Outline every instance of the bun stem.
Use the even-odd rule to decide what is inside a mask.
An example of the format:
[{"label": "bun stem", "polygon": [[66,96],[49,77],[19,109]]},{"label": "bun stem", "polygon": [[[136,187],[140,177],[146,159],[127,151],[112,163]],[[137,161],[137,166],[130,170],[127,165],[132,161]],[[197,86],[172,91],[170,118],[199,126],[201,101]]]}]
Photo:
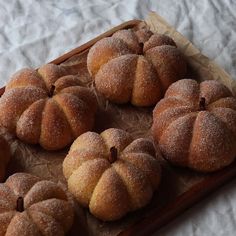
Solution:
[{"label": "bun stem", "polygon": [[205,111],[206,109],[206,99],[203,97],[201,97],[199,103],[199,110],[201,111]]},{"label": "bun stem", "polygon": [[111,164],[115,162],[117,160],[118,152],[117,148],[114,146],[110,148],[110,154],[108,159]]},{"label": "bun stem", "polygon": [[19,212],[23,212],[24,210],[24,201],[23,197],[18,197],[16,206],[16,210]]},{"label": "bun stem", "polygon": [[49,96],[52,97],[54,94],[55,89],[55,85],[52,85],[49,92]]}]

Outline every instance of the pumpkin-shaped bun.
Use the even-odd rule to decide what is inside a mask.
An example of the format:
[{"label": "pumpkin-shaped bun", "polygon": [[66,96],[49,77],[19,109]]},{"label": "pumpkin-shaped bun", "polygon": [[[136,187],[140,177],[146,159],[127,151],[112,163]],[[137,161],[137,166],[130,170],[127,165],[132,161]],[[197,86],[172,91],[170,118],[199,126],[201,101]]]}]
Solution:
[{"label": "pumpkin-shaped bun", "polygon": [[87,88],[82,87],[80,82],[76,76],[72,75],[67,75],[65,68],[52,64],[46,64],[36,71],[32,69],[23,69],[13,75],[11,81],[7,84],[5,92],[0,99],[0,124],[5,127],[11,132],[17,135],[18,138],[28,143],[35,144],[39,143],[44,148],[50,150],[56,150],[65,147],[81,134],[91,129],[94,122],[94,117],[97,106],[96,96]]},{"label": "pumpkin-shaped bun", "polygon": [[10,146],[6,140],[0,135],[0,182],[4,179],[5,175],[6,169],[7,166],[11,156],[10,147]]},{"label": "pumpkin-shaped bun", "polygon": [[122,217],[127,213],[133,211],[146,205],[150,200],[160,181],[160,166],[158,162],[155,158],[155,151],[152,143],[149,139],[140,138],[135,140],[125,131],[118,129],[111,128],[99,134],[92,132],[88,132],[78,137],[72,145],[68,154],[63,163],[63,171],[68,183],[69,190],[78,201],[82,205],[89,208],[90,212],[101,220],[108,221],[116,220]]},{"label": "pumpkin-shaped bun", "polygon": [[154,105],[159,101],[170,84],[179,79],[183,78],[186,72],[186,63],[184,57],[176,46],[175,42],[168,36],[160,34],[154,34],[149,31],[142,29],[135,31],[130,29],[126,30],[121,30],[117,32],[111,37],[104,38],[97,42],[89,51],[87,61],[88,70],[95,81],[95,85],[98,91],[104,95],[108,100],[120,104],[130,102],[136,106],[149,106]]},{"label": "pumpkin-shaped bun", "polygon": [[37,177],[24,173],[16,173],[8,178],[4,184],[0,184],[0,235],[3,236],[48,236],[54,235],[61,236],[65,235],[70,228],[73,222],[73,215],[74,217],[73,209],[69,202],[65,193],[58,185],[50,181],[45,180],[41,180]]},{"label": "pumpkin-shaped bun", "polygon": [[156,106],[153,113],[153,124],[152,129],[155,141],[159,144],[160,150],[165,158],[174,164],[191,168],[199,171],[208,172],[219,170],[233,162],[236,156],[236,100],[232,95],[229,89],[217,81],[205,81],[199,84],[195,80],[185,79],[176,82],[170,86],[166,93],[164,98]]}]

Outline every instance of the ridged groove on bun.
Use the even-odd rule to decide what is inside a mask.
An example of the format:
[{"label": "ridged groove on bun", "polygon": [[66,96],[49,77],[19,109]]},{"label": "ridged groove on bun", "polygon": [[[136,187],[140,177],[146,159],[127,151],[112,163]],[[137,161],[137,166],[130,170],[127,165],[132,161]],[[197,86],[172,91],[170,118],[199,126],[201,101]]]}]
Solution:
[{"label": "ridged groove on bun", "polygon": [[[87,62],[88,70],[91,76],[95,76],[101,67],[111,59],[118,57],[125,54],[129,54],[133,51],[126,45],[124,41],[118,38],[114,38],[110,37],[102,39],[95,44],[89,51],[87,58]],[[95,61],[97,62],[95,64],[94,60]]]},{"label": "ridged groove on bun", "polygon": [[67,198],[65,192],[56,184],[50,181],[44,180],[26,173],[16,173],[8,178],[5,183],[0,185],[0,195],[1,199],[4,199],[4,205],[1,206],[0,211],[0,235],[42,235],[65,235],[72,225],[74,214],[73,209]]},{"label": "ridged groove on bun", "polygon": [[[115,32],[111,37],[104,38],[93,45],[89,51],[87,59],[87,66],[91,76],[95,79],[95,83],[97,90],[105,96],[110,101],[120,104],[130,102],[136,106],[148,106],[155,105],[160,99],[170,84],[181,78],[185,75],[187,68],[185,59],[177,47],[174,41],[169,36],[160,34],[154,34],[147,30],[141,29],[135,31],[128,29]],[[131,60],[132,57],[137,59]]]},{"label": "ridged groove on bun", "polygon": [[[68,154],[63,163],[63,172],[68,182],[68,186],[69,190],[79,202],[83,206],[88,207],[91,213],[100,219],[106,221],[110,221],[119,219],[129,212],[145,206],[150,200],[154,192],[159,185],[161,172],[159,164],[155,157],[155,150],[151,141],[147,139],[142,138],[134,140],[128,133],[122,130],[111,128],[99,134],[92,132],[85,133],[78,137],[72,145]],[[112,158],[112,149],[116,149],[115,159]]]},{"label": "ridged groove on bun", "polygon": [[97,101],[95,95],[88,88],[82,87],[78,77],[74,75],[65,75],[67,72],[65,67],[52,64],[48,64],[41,67],[36,71],[32,69],[23,69],[16,73],[6,87],[5,93],[0,99],[0,124],[5,127],[11,132],[15,134],[22,140],[28,143],[36,144],[39,143],[44,149],[55,150],[63,148],[72,142],[76,137],[92,128],[94,123],[94,117],[97,107]]},{"label": "ridged groove on bun", "polygon": [[126,103],[130,100],[133,105],[147,106],[156,104],[156,101],[160,99],[162,94],[161,91],[161,85],[158,79],[154,68],[150,62],[143,56],[139,56],[135,54],[127,54],[111,60],[102,67],[97,74],[95,78],[95,84],[100,93],[104,94],[109,100],[118,103]]},{"label": "ridged groove on bun", "polygon": [[150,39],[146,41],[144,45],[143,50],[145,52],[150,49],[154,48],[158,46],[168,45],[172,46],[177,47],[176,44],[173,39],[166,35],[162,34],[156,34],[158,33],[154,34],[149,38]]},{"label": "ridged groove on bun", "polygon": [[155,141],[159,144],[160,149],[164,157],[172,163],[177,165],[184,166],[203,172],[209,172],[218,170],[228,165],[234,161],[236,154],[236,100],[232,95],[228,88],[216,81],[205,81],[199,84],[195,81],[190,79],[186,79],[175,82],[171,85],[167,91],[165,97],[156,106],[153,112],[153,124],[152,129]]}]

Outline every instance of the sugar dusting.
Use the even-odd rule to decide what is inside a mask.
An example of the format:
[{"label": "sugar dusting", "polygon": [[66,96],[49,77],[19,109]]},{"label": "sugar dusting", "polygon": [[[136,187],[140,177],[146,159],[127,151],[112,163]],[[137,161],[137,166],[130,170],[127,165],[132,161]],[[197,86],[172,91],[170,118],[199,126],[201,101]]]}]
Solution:
[{"label": "sugar dusting", "polygon": [[[227,128],[220,118],[218,118],[209,112],[205,111],[203,112],[199,112],[196,121],[195,126],[193,130],[193,136],[192,141],[190,146],[189,163],[194,168],[198,169],[202,171],[214,171],[222,168],[232,163],[235,158],[236,152],[236,144],[235,137],[231,131],[227,129]],[[236,119],[235,124],[236,126]]]},{"label": "sugar dusting", "polygon": [[118,38],[124,41],[133,52],[137,54],[142,52],[142,49],[139,43],[138,37],[137,36],[134,32],[133,30],[129,29],[125,30],[120,30],[116,32],[111,36],[114,38]]},{"label": "sugar dusting", "polygon": [[[87,87],[80,93],[76,93],[76,98],[71,99],[66,108],[73,114],[71,117],[63,117],[64,114],[62,109],[58,117],[57,121],[50,119],[54,117],[51,111],[54,110],[51,101],[54,96],[47,91],[44,79],[46,78],[47,82],[47,86],[51,86],[50,82],[59,81],[58,86],[62,88],[68,87],[73,88],[80,87],[73,77],[69,76],[64,76],[62,81],[60,79],[60,75],[64,75],[64,70],[62,70],[60,66],[47,64],[49,65],[42,66],[41,74],[37,71],[30,69],[25,69],[18,72],[14,75],[6,91],[0,99],[0,124],[5,127],[13,133],[17,133],[19,139],[31,143],[40,143],[45,149],[59,149],[65,147],[81,133],[91,129],[93,124],[97,105],[95,96],[92,95],[85,99],[84,94],[90,94],[91,93]],[[63,141],[54,147],[50,144],[52,140],[48,139],[41,141],[42,127],[43,121],[46,117],[49,124],[44,127],[45,128],[54,126],[54,140],[64,139],[64,143]],[[70,124],[73,123],[73,129],[77,124],[75,136],[71,138],[62,136],[66,122]],[[40,99],[45,99],[45,105],[41,109],[41,115],[38,110],[33,108]],[[19,136],[16,131],[18,122],[20,119],[21,123]],[[67,91],[68,96],[74,97],[74,92]],[[60,96],[64,99],[65,94],[59,92],[56,96]],[[92,103],[93,108],[90,113],[89,107]]]},{"label": "sugar dusting", "polygon": [[[19,232],[15,232],[15,230],[20,230],[24,229],[26,234],[31,235],[35,235],[35,232],[40,228],[37,222],[32,221],[32,219],[28,214],[33,214],[33,218],[38,216],[44,212],[45,218],[50,217],[55,221],[57,218],[61,220],[61,222],[67,222],[63,230],[63,224],[56,229],[48,221],[47,228],[48,232],[51,233],[56,231],[61,230],[61,235],[69,229],[68,224],[71,225],[73,220],[73,211],[71,207],[67,201],[67,197],[57,199],[57,196],[61,196],[62,192],[65,197],[65,194],[61,188],[56,184],[50,181],[42,181],[37,177],[24,173],[18,173],[13,175],[7,180],[5,184],[0,184],[0,195],[1,195],[7,192],[8,197],[4,198],[8,204],[12,206],[12,208],[5,211],[5,215],[4,220],[1,216],[2,216],[1,206],[0,208],[0,223],[3,220],[3,224],[0,224],[0,232],[4,232],[8,231],[17,236]],[[45,197],[39,199],[38,202],[32,199],[33,205],[29,205],[25,204],[25,209],[22,213],[18,213],[15,209],[16,205],[11,202],[16,200],[19,195],[26,200],[29,193],[37,198],[38,194],[43,194]],[[39,209],[38,211],[31,212],[31,207]],[[43,212],[40,209],[40,207],[37,208],[37,206],[44,206]],[[16,227],[12,227],[13,222]],[[44,184],[37,184],[42,182]],[[50,197],[55,196],[52,198]]]},{"label": "sugar dusting", "polygon": [[[186,166],[201,171],[214,171],[230,164],[234,159],[236,155],[235,127],[236,127],[235,99],[231,97],[229,90],[218,82],[214,82],[208,81],[201,83],[200,88],[196,82],[192,80],[181,80],[171,85],[167,91],[165,97],[161,104],[167,104],[172,99],[179,100],[180,103],[175,102],[173,108],[170,103],[169,108],[156,110],[154,114],[153,129],[155,139],[160,145],[163,155],[172,162],[176,164]],[[196,122],[186,129],[187,121],[183,118],[187,116],[196,116]],[[205,111],[200,111],[199,106],[199,100],[203,94],[206,99],[206,104]],[[175,117],[172,113],[176,110],[180,109],[185,104],[187,108],[191,104],[191,109],[180,112],[180,116]],[[174,111],[168,114],[167,110]],[[165,123],[164,128],[161,122],[162,121]]]},{"label": "sugar dusting", "polygon": [[150,49],[154,47],[160,46],[163,45],[169,45],[177,47],[176,44],[173,39],[168,36],[163,34],[158,34],[156,33],[152,35],[147,42],[144,43],[144,52],[145,52]]},{"label": "sugar dusting", "polygon": [[96,87],[104,96],[110,100],[115,102],[120,103],[128,102],[130,98],[132,93],[132,89],[134,81],[135,70],[138,58],[138,56],[134,54],[130,54],[128,55],[124,55],[111,60],[108,62],[100,69],[95,78],[95,83]]},{"label": "sugar dusting", "polygon": [[[128,212],[135,210],[147,204],[151,197],[154,190],[158,185],[160,176],[158,176],[156,183],[149,180],[153,170],[158,169],[158,175],[160,175],[158,160],[149,155],[155,155],[154,147],[150,140],[143,139],[133,140],[129,133],[119,129],[111,128],[106,130],[99,135],[92,132],[88,132],[80,136],[74,143],[68,155],[65,159],[63,165],[64,172],[68,181],[70,190],[79,202],[84,206],[89,206],[91,212],[100,219],[107,220],[119,219]],[[111,147],[117,148],[118,152],[117,160],[113,163],[109,163],[109,151]],[[132,159],[132,164],[122,157],[136,153],[142,156]],[[86,175],[86,186],[82,185],[78,186],[78,180],[84,178]],[[140,165],[143,161],[144,165]]]},{"label": "sugar dusting", "polygon": [[[141,29],[136,32],[129,30],[121,30],[115,33],[112,37],[104,38],[99,41],[89,50],[87,62],[89,72],[95,79],[95,83],[97,90],[109,100],[116,103],[121,104],[131,101],[133,105],[140,106],[150,106],[156,103],[164,92],[168,85],[183,77],[186,71],[186,65],[185,60],[172,39],[165,35],[149,34],[151,32]],[[126,60],[133,53],[147,57],[148,61],[153,63],[154,67],[149,65],[147,62],[140,71],[137,67],[137,63],[133,63]],[[143,51],[140,43],[144,43],[145,55]],[[131,92],[136,84],[139,84],[135,88],[135,94]],[[124,48],[132,48],[129,52]],[[144,75],[148,80],[143,79]],[[161,54],[156,57],[155,54]]]},{"label": "sugar dusting", "polygon": [[109,38],[105,38],[99,41],[92,46],[89,51],[87,58],[87,65],[90,75],[95,76],[101,67],[110,60],[114,58],[116,58],[122,55],[131,54],[132,54],[132,52],[124,41],[118,38],[114,38],[110,37]]}]

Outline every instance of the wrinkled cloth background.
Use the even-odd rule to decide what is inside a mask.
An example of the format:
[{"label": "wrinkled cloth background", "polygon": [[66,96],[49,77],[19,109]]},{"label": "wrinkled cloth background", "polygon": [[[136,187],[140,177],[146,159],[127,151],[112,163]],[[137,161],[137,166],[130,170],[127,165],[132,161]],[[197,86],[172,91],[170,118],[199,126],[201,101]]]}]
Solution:
[{"label": "wrinkled cloth background", "polygon": [[[147,1],[141,0],[69,0],[65,1],[47,0],[9,0],[0,2],[0,87],[4,86],[9,79],[11,74],[23,67],[37,67],[82,44],[108,29],[125,21],[136,18],[144,20],[150,10],[155,11],[162,16],[179,31],[191,41],[206,55],[214,60],[236,79],[236,1],[232,0],[190,0],[180,1],[164,0],[151,0]],[[203,201],[193,207],[156,233],[154,235],[179,236],[188,236],[235,235],[236,229],[236,179],[209,196]]]}]

